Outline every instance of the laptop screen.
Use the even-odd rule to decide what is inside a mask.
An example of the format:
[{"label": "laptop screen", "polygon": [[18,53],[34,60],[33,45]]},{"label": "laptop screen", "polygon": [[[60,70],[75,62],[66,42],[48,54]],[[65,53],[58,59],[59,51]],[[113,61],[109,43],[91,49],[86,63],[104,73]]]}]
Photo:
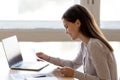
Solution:
[{"label": "laptop screen", "polygon": [[16,36],[13,36],[6,38],[2,40],[3,47],[8,61],[9,67],[10,67],[14,64],[18,62],[23,60],[22,57],[20,50],[18,41]]}]

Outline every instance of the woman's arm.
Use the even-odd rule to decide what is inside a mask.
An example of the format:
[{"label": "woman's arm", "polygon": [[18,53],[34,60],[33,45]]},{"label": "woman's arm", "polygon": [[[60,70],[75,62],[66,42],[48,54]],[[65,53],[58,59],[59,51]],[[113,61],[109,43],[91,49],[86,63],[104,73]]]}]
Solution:
[{"label": "woman's arm", "polygon": [[56,65],[58,65],[62,67],[66,66],[69,67],[70,67],[75,69],[82,65],[82,56],[83,58],[82,53],[82,45],[81,43],[81,48],[79,53],[75,59],[71,61],[69,60],[60,59],[60,58],[51,57],[41,52],[38,52],[37,55],[38,57],[43,59],[47,61]]},{"label": "woman's arm", "polygon": [[78,71],[74,71],[74,77],[80,80],[100,80],[98,77],[91,75],[83,73]]},{"label": "woman's arm", "polygon": [[74,68],[72,69],[76,69],[82,65],[83,55],[83,43],[81,43],[81,48],[78,54],[75,59],[71,61],[69,60],[65,60],[58,58],[50,57],[49,63],[50,62],[54,64],[57,65],[64,67],[64,66]]}]

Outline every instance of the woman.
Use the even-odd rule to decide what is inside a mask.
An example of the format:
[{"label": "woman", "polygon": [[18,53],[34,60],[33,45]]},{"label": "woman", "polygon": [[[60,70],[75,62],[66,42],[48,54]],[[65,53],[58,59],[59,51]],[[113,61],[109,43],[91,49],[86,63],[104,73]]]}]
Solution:
[{"label": "woman", "polygon": [[[102,32],[97,25],[93,17],[87,9],[82,6],[78,5],[75,5],[71,7],[63,14],[62,20],[66,30],[66,33],[70,35],[73,40],[79,39],[82,41],[81,46],[81,47],[80,51],[78,55],[73,61],[65,60],[53,57],[51,57],[41,52],[38,52],[37,55],[38,57],[43,59],[47,61],[56,65],[62,66],[63,67],[59,69],[60,73],[61,73],[66,77],[74,77],[79,79],[80,80],[117,80],[117,72],[116,63],[113,52],[113,49],[105,37]],[[82,64],[84,68],[84,73],[75,70],[81,66]]]}]

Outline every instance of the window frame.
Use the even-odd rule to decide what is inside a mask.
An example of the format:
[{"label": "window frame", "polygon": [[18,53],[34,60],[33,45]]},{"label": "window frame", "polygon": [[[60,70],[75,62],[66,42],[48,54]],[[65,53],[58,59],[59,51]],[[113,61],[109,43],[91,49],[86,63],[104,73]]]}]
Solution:
[{"label": "window frame", "polygon": [[[9,36],[13,35],[17,35],[19,40],[22,41],[71,41],[71,38],[67,35],[65,33],[64,28],[62,30],[60,27],[62,27],[63,27],[63,25],[59,23],[51,23],[54,24],[50,26],[52,26],[57,27],[55,26],[59,27],[58,29],[55,28],[51,29],[46,28],[44,29],[39,28],[33,29],[34,28],[28,29],[11,29],[13,28],[8,29],[4,29],[4,26],[32,26],[30,25],[35,26],[43,26],[43,25],[47,27],[48,26],[44,24],[46,24],[50,25],[51,24],[45,23],[43,23],[43,24],[38,21],[38,22],[25,21],[21,22],[23,21],[18,21],[18,24],[17,21],[11,21],[13,22],[7,21],[7,23],[4,23],[4,21],[0,21],[0,27],[1,25],[0,34],[2,34],[0,38],[1,39],[2,39]],[[104,28],[102,28],[102,30],[105,35],[109,41],[120,41],[120,36],[119,38],[120,30],[120,29]],[[99,11],[95,14],[93,15],[98,16],[94,18],[97,20],[97,21],[99,25],[100,19],[100,4],[99,0],[94,0],[99,2],[95,2],[95,5],[94,6],[92,5],[91,4],[87,5],[89,3],[87,2],[88,0],[80,0],[80,3],[85,6],[88,7],[89,7],[90,10],[93,11],[93,14],[95,10],[97,10]],[[37,25],[37,24],[41,24],[42,25]],[[97,7],[95,7],[96,4]],[[94,9],[92,8],[93,6],[94,8]],[[89,0],[90,1],[92,0]]]}]

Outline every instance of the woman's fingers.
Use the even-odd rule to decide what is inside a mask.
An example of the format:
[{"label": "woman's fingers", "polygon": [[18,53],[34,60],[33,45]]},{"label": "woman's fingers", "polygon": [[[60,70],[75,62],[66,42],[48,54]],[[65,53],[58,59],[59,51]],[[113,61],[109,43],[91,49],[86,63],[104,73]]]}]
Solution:
[{"label": "woman's fingers", "polygon": [[61,75],[62,74],[64,75],[62,76],[69,77],[73,77],[74,73],[74,70],[72,68],[64,67],[62,68],[60,68]]},{"label": "woman's fingers", "polygon": [[44,55],[43,54],[42,52],[38,52],[37,54],[36,52],[36,56],[40,58]]},{"label": "woman's fingers", "polygon": [[36,56],[44,60],[49,61],[50,60],[50,56],[47,55],[42,52],[38,52],[37,51]]},{"label": "woman's fingers", "polygon": [[41,52],[37,52],[36,54],[37,58],[37,61],[43,61],[43,56],[45,55]]}]

